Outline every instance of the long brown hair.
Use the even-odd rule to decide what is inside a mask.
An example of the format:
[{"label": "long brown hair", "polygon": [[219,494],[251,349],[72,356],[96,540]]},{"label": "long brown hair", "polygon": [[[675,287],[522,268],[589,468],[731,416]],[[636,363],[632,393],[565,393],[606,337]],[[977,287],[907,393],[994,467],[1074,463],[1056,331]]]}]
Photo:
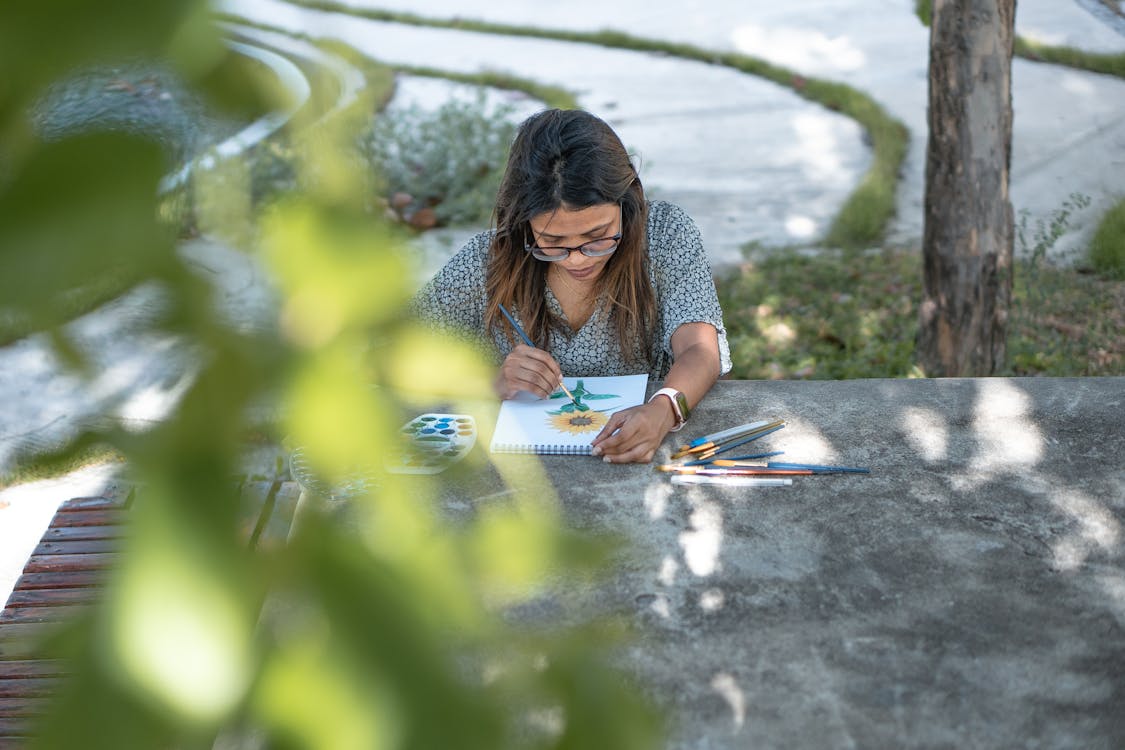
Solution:
[{"label": "long brown hair", "polygon": [[551,328],[565,329],[566,323],[550,314],[544,293],[549,263],[537,259],[524,249],[532,236],[528,220],[561,207],[577,211],[594,205],[619,204],[622,212],[622,239],[596,281],[596,294],[606,296],[623,357],[630,365],[648,371],[656,316],[655,296],[648,271],[647,207],[641,182],[619,137],[604,121],[584,111],[551,109],[535,114],[522,123],[514,140],[499,190],[494,214],[495,230],[487,266],[484,322],[486,331],[502,331],[514,345],[515,334],[499,312],[499,303],[518,311],[526,332],[539,348],[547,348]]}]

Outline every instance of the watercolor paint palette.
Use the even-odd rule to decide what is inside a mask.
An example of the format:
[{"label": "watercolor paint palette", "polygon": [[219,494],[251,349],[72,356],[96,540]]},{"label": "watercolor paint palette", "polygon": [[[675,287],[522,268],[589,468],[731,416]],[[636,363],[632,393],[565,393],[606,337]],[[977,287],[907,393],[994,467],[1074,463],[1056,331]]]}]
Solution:
[{"label": "watercolor paint palette", "polygon": [[401,447],[396,455],[388,456],[385,464],[388,472],[404,474],[437,474],[464,458],[475,444],[477,432],[474,418],[465,414],[427,413],[413,418],[400,428]]}]

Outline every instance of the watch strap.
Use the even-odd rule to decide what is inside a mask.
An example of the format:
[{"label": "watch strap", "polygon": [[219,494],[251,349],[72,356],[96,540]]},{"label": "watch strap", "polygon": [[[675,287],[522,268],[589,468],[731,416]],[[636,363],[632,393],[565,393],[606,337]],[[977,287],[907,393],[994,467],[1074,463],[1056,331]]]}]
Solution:
[{"label": "watch strap", "polygon": [[675,389],[666,387],[657,390],[649,400],[650,403],[659,397],[666,397],[670,403],[677,423],[671,428],[671,431],[677,431],[681,429],[686,422],[688,414],[686,413],[687,409],[686,398],[681,392]]}]

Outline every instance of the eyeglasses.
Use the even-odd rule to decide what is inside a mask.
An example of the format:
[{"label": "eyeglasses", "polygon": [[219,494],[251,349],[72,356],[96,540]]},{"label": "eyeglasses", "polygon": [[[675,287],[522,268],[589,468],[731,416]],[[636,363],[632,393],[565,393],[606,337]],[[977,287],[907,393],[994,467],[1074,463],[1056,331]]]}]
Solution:
[{"label": "eyeglasses", "polygon": [[623,233],[619,232],[611,236],[590,241],[576,247],[541,247],[525,244],[524,250],[529,252],[537,259],[551,262],[560,261],[569,257],[570,253],[577,251],[588,257],[603,257],[612,253],[617,249]]}]

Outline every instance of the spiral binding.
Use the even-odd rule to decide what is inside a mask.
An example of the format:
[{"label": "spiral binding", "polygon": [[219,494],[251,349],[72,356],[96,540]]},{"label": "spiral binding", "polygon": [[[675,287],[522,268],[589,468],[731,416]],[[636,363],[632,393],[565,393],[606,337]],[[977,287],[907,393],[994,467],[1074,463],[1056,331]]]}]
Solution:
[{"label": "spiral binding", "polygon": [[502,444],[491,447],[492,452],[503,453],[535,454],[544,455],[591,455],[591,445],[571,445],[549,444],[519,445],[515,444]]}]

